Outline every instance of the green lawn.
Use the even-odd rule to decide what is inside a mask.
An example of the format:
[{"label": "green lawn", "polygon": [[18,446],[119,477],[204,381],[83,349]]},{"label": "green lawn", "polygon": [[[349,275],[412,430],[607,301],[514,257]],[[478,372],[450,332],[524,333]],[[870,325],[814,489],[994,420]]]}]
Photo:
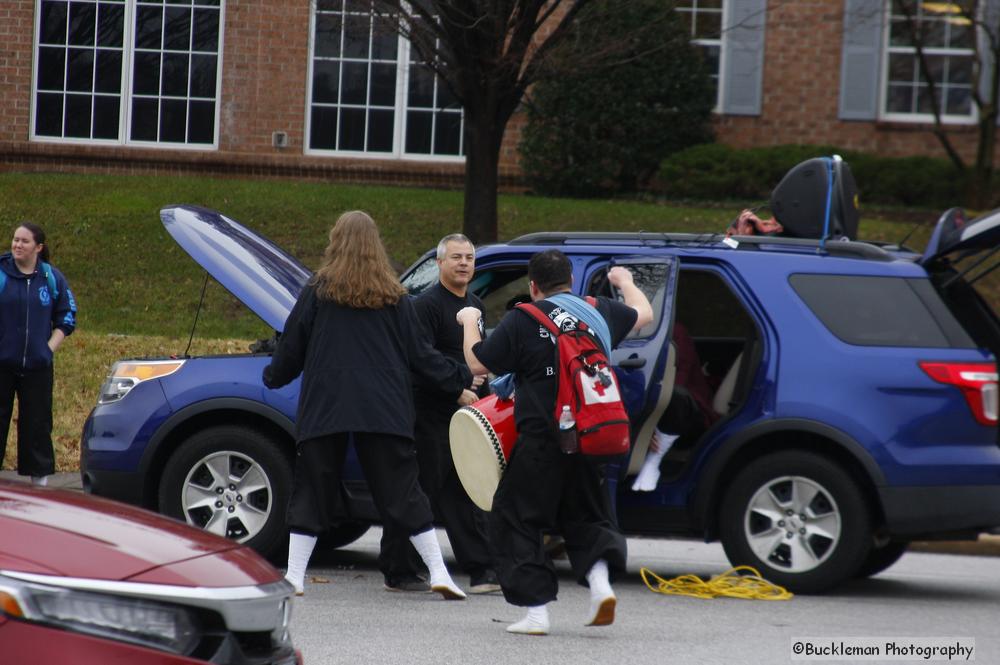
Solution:
[{"label": "green lawn", "polygon": [[[364,209],[378,222],[391,257],[408,266],[443,235],[461,230],[462,192],[408,188],[352,186],[325,183],[193,177],[102,176],[0,173],[0,226],[8,239],[19,222],[29,220],[40,224],[49,235],[54,264],[65,273],[79,302],[79,332],[68,340],[57,357],[55,436],[59,469],[76,469],[80,428],[110,365],[117,358],[184,352],[205,274],[165,232],[157,211],[166,204],[189,203],[217,209],[276,242],[312,269],[317,266],[331,224],[346,209]],[[741,207],[760,204],[757,200],[682,205],[628,200],[566,200],[507,194],[499,198],[500,239],[540,230],[567,230],[721,232]],[[265,326],[213,281],[210,285],[192,353],[243,351],[248,340],[271,336]],[[888,211],[866,212],[860,235],[874,240],[899,241],[915,221],[924,222],[910,245],[922,247],[938,212]],[[5,468],[11,468],[15,446],[12,434]],[[893,218],[908,219],[904,225]]]},{"label": "green lawn", "polygon": [[[189,203],[217,209],[276,242],[311,268],[315,268],[325,246],[328,229],[339,214],[347,209],[364,209],[378,221],[391,257],[407,266],[445,234],[461,230],[462,192],[408,188],[372,187],[270,180],[215,179],[198,177],[95,176],[55,174],[0,174],[0,228],[10,235],[20,220],[34,220],[48,232],[54,264],[66,274],[80,305],[80,328],[102,333],[186,336],[193,319],[204,273],[165,232],[157,211],[166,204]],[[619,200],[567,200],[508,194],[499,198],[500,239],[538,230],[628,230],[705,232],[722,230],[741,206],[759,203],[747,201],[724,206],[707,204],[683,206]],[[255,338],[267,332],[215,283],[211,282],[198,333],[214,338]],[[907,226],[884,221],[884,214],[862,225],[867,238],[897,240],[906,232]],[[929,212],[925,219],[931,223],[936,215]]]}]

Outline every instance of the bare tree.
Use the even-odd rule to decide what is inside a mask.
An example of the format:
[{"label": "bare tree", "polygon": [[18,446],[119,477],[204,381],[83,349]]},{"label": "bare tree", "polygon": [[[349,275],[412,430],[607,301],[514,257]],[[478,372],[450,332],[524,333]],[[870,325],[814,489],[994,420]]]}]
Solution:
[{"label": "bare tree", "polygon": [[425,63],[438,74],[464,108],[464,148],[466,160],[463,232],[476,243],[492,242],[497,240],[497,196],[500,148],[505,129],[528,88],[539,76],[547,53],[565,36],[575,16],[590,0],[372,0],[373,8],[380,17],[411,42]]},{"label": "bare tree", "polygon": [[[933,133],[956,168],[970,178],[969,204],[977,209],[991,205],[991,186],[993,175],[998,113],[998,89],[1000,85],[1000,15],[995,3],[984,0],[962,0],[946,3],[929,3],[918,0],[898,0],[893,4],[905,19],[919,65],[920,75],[926,87],[933,116]],[[920,20],[921,4],[924,14],[931,12],[943,15],[948,21],[974,28],[971,97],[977,111],[978,136],[975,159],[970,165],[956,148],[942,120],[941,87],[934,74],[927,51],[929,40],[929,23]]]}]

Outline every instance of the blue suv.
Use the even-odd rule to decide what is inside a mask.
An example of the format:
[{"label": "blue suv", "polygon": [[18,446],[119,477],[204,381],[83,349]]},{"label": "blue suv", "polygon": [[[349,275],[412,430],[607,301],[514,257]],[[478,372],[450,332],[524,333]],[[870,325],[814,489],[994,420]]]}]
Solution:
[{"label": "blue suv", "polygon": [[[1000,322],[975,288],[1000,240],[1000,211],[967,222],[957,208],[943,215],[925,253],[857,241],[658,233],[538,233],[479,248],[473,290],[483,300],[488,327],[528,292],[526,269],[531,254],[556,246],[571,258],[577,293],[615,296],[605,276],[612,265],[627,265],[655,307],[655,321],[630,336],[613,355],[632,422],[633,448],[628,456],[608,462],[606,472],[621,527],[629,534],[678,534],[721,541],[732,564],[752,564],[766,577],[797,592],[820,592],[851,578],[874,575],[894,563],[915,539],[971,539],[1000,525],[1000,449],[998,445],[996,356],[1000,350]],[[265,346],[243,355],[126,360],[115,363],[81,435],[81,467],[85,490],[149,507],[273,554],[281,548],[286,531],[283,517],[292,479],[293,423],[299,383],[271,392],[259,379],[269,357]],[[205,269],[277,332],[311,272],[270,242],[220,213],[183,204],[160,211],[167,230]],[[670,338],[675,320],[684,322],[714,395],[715,423],[698,438],[677,444],[663,459],[659,484],[652,492],[632,491],[632,481],[646,455],[655,423],[669,403],[676,361]],[[350,461],[343,483],[343,522],[325,538],[329,546],[344,545],[378,520],[358,465]],[[429,252],[403,275],[404,284],[415,294],[437,281],[435,256]]]}]

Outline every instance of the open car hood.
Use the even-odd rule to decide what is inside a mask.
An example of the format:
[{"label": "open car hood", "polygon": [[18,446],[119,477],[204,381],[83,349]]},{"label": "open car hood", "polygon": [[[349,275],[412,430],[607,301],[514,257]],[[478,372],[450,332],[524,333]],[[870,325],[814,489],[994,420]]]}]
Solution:
[{"label": "open car hood", "polygon": [[922,257],[919,262],[925,266],[947,255],[955,261],[965,255],[983,251],[990,251],[1000,246],[1000,209],[994,210],[972,220],[967,220],[964,211],[959,208],[952,208],[943,213],[938,221]]},{"label": "open car hood", "polygon": [[191,205],[172,205],[161,209],[160,216],[165,228],[184,250],[215,279],[274,330],[281,331],[290,312],[301,290],[312,274],[299,261],[276,246],[272,242],[216,211]]}]

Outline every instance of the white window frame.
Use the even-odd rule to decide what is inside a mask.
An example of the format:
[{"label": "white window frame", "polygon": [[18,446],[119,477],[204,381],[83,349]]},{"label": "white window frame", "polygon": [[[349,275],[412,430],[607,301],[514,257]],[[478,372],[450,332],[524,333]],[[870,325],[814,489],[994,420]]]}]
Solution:
[{"label": "white window frame", "polygon": [[692,7],[676,7],[675,11],[684,17],[684,26],[690,30],[692,38],[689,42],[699,47],[714,46],[719,47],[718,68],[714,74],[717,85],[715,103],[712,112],[721,113],[722,92],[725,84],[723,63],[725,58],[726,42],[723,26],[728,25],[729,13],[731,9],[731,1],[723,0],[720,13],[720,36],[716,39],[694,38],[695,21],[699,12],[707,12],[716,13],[716,8],[698,7],[699,0],[690,0]]},{"label": "white window frame", "polygon": [[[895,53],[916,55],[915,47],[891,46],[892,0],[886,0],[884,7],[883,33],[881,44],[879,83],[879,120],[891,122],[923,124],[934,123],[934,113],[911,113],[891,112],[887,110],[889,98],[889,80],[890,56]],[[970,98],[970,114],[960,115],[941,113],[940,117],[943,124],[956,125],[972,125],[978,122],[979,116],[978,109],[974,101]],[[932,56],[975,56],[975,50],[949,47],[924,47],[925,54]],[[974,26],[976,42],[981,42],[982,37],[980,29]],[[970,84],[973,93],[979,83],[973,80]]]},{"label": "white window frame", "polygon": [[[411,43],[401,35],[397,35],[396,71],[392,150],[388,152],[379,152],[317,148],[310,147],[312,130],[313,82],[315,55],[315,42],[317,11],[316,2],[310,2],[309,42],[308,47],[307,80],[304,126],[304,154],[313,156],[338,157],[379,160],[397,160],[464,164],[466,159],[465,155],[439,155],[424,153],[409,153],[405,151],[405,138],[407,134],[407,117],[409,109],[407,102],[409,92]],[[463,128],[459,133],[459,151],[464,151],[464,129],[465,115],[463,109],[459,112]],[[373,108],[366,102],[363,108],[368,109]],[[367,63],[373,62],[370,54]],[[342,80],[338,80],[338,86],[342,85]]]},{"label": "white window frame", "polygon": [[[118,139],[59,137],[36,134],[36,111],[38,91],[37,83],[42,14],[41,9],[43,0],[35,0],[35,14],[33,39],[29,141],[43,143],[72,144],[108,146],[126,146],[169,150],[218,151],[222,97],[222,82],[226,0],[219,0],[219,23],[215,85],[216,89],[214,122],[212,143],[184,143],[134,140],[130,139],[133,95],[132,90],[134,56],[136,51],[134,26],[137,4],[156,4],[138,0],[124,0],[122,55],[121,87],[118,126]],[[78,2],[96,5],[100,0],[72,0]],[[172,97],[158,94],[156,99],[172,99]],[[159,53],[171,53],[161,48]],[[97,95],[91,91],[91,98]],[[196,52],[188,50],[189,55]],[[190,101],[192,97],[183,98]],[[184,5],[168,5],[163,7]]]}]

